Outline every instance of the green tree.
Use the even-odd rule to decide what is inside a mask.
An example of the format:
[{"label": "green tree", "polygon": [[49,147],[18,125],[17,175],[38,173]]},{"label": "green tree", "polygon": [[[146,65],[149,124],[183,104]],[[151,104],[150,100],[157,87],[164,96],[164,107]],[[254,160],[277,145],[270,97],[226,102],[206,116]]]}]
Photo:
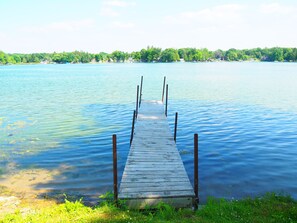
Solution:
[{"label": "green tree", "polygon": [[111,55],[112,60],[118,62],[123,62],[128,59],[128,54],[124,52],[120,51],[114,51]]},{"label": "green tree", "polygon": [[171,62],[178,61],[180,60],[179,55],[177,50],[172,48],[168,48],[161,52],[160,59],[161,62]]},{"label": "green tree", "polygon": [[131,55],[130,55],[133,60],[139,62],[141,59],[141,53],[139,52],[132,52]]},{"label": "green tree", "polygon": [[12,55],[12,56],[16,63],[20,63],[21,61],[21,57],[19,55],[15,54]]},{"label": "green tree", "polygon": [[109,61],[110,57],[108,53],[102,52],[101,52],[98,54],[102,57],[102,61],[104,62]]},{"label": "green tree", "polygon": [[262,60],[263,56],[262,55],[262,50],[259,48],[255,48],[257,49],[245,50],[247,51],[247,55],[248,55],[252,58],[258,60]]},{"label": "green tree", "polygon": [[225,60],[230,61],[236,61],[238,60],[237,55],[236,49],[228,49],[230,50],[226,51],[225,56]]},{"label": "green tree", "polygon": [[28,58],[28,62],[31,63],[40,63],[40,60],[37,54],[29,54]]},{"label": "green tree", "polygon": [[5,53],[1,51],[0,52],[0,64],[6,64],[6,60]]},{"label": "green tree", "polygon": [[202,53],[202,59],[198,61],[207,61],[212,58],[213,58],[213,53],[207,49],[205,48],[204,48],[200,50],[196,50],[199,51]]},{"label": "green tree", "polygon": [[74,54],[75,52],[77,59],[78,57],[78,62],[83,63],[90,63],[94,57],[93,56],[92,54],[86,52],[80,51],[82,52],[75,51]]},{"label": "green tree", "polygon": [[99,54],[95,54],[95,58],[96,62],[100,62],[104,61],[104,58],[102,54],[100,52]]},{"label": "green tree", "polygon": [[27,56],[28,55],[23,55],[21,58],[22,63],[28,63]]},{"label": "green tree", "polygon": [[295,61],[296,63],[297,59],[297,48],[294,48],[293,51],[293,61]]},{"label": "green tree", "polygon": [[270,56],[270,60],[273,61],[282,61],[284,60],[283,53],[283,49],[281,48],[276,47],[278,48],[272,48]]},{"label": "green tree", "polygon": [[218,60],[224,60],[224,52],[223,51],[219,49],[220,50],[216,50],[213,55],[214,58]]},{"label": "green tree", "polygon": [[[185,61],[195,61],[196,57],[195,59],[195,54],[197,53],[197,50],[194,48],[186,48],[186,50],[187,60]],[[196,55],[196,56],[197,57],[199,56]]]},{"label": "green tree", "polygon": [[15,64],[16,62],[14,59],[14,57],[6,54],[5,56],[6,62],[6,64]]},{"label": "green tree", "polygon": [[146,48],[148,49],[143,49],[140,51],[141,57],[141,61],[144,62],[148,62],[159,61],[160,56],[161,52],[161,48],[149,47]]},{"label": "green tree", "polygon": [[294,52],[292,48],[284,48],[283,51],[284,56],[284,60],[289,61],[294,61]]},{"label": "green tree", "polygon": [[192,57],[193,61],[204,61],[205,60],[203,56],[203,52],[200,50],[194,50],[196,51],[194,55]]},{"label": "green tree", "polygon": [[182,59],[187,60],[186,50],[183,48],[182,49],[178,49],[178,53],[181,60]]}]

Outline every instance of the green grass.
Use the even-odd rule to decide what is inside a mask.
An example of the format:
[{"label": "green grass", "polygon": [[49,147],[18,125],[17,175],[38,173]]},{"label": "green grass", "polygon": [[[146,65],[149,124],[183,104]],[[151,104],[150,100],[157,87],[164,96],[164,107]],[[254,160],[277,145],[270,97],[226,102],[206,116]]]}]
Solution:
[{"label": "green grass", "polygon": [[223,199],[218,199],[210,198],[205,206],[196,212],[189,209],[179,209],[177,210],[166,204],[159,204],[155,210],[144,210],[140,211],[127,209],[124,205],[120,208],[115,207],[110,201],[105,201],[99,206],[93,208],[84,206],[81,201],[71,202],[66,200],[65,203],[38,210],[24,216],[19,210],[12,214],[8,214],[1,219],[0,222],[36,222],[40,223],[45,222],[200,222],[204,223],[215,222],[240,222],[244,223],[251,222],[284,223],[297,222],[297,201],[288,196],[283,196],[272,193],[269,193],[262,197],[254,198],[248,198],[240,200],[227,201]]}]

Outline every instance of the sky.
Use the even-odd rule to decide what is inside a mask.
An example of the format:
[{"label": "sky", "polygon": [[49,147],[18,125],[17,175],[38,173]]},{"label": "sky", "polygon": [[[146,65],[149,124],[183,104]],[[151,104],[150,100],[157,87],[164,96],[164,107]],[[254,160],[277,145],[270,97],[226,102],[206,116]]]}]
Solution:
[{"label": "sky", "polygon": [[243,49],[261,47],[297,47],[297,0],[250,0],[246,1],[232,0],[93,0],[0,0],[0,50],[9,53],[60,52],[67,52],[78,50],[94,53],[105,52],[110,53],[115,50],[119,50],[129,52],[138,51],[149,46],[153,46],[163,48],[181,48],[185,47],[206,48],[212,50],[221,49],[226,50],[232,48]]}]

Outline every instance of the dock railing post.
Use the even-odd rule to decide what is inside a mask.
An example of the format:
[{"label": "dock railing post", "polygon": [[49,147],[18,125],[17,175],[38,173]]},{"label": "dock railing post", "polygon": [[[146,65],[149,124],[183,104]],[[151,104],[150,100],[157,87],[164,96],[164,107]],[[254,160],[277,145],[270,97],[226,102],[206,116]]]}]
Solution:
[{"label": "dock railing post", "polygon": [[176,112],[175,115],[175,121],[174,134],[174,140],[176,143],[177,126],[178,116],[178,112]]},{"label": "dock railing post", "polygon": [[164,76],[163,86],[162,97],[162,102],[164,102],[164,96],[165,90],[166,76]]},{"label": "dock railing post", "polygon": [[194,189],[195,195],[194,208],[197,209],[198,207],[199,202],[198,187],[198,134],[194,134]]},{"label": "dock railing post", "polygon": [[142,94],[143,78],[143,76],[141,76],[141,81],[140,90],[139,103],[139,108],[141,106]]},{"label": "dock railing post", "polygon": [[138,106],[139,92],[139,85],[137,85],[137,90],[136,103],[136,117],[137,119],[138,111]]},{"label": "dock railing post", "polygon": [[165,115],[167,118],[167,114],[168,100],[168,83],[166,86],[166,98],[165,111]]},{"label": "dock railing post", "polygon": [[113,182],[114,196],[114,200],[117,206],[118,200],[118,187],[117,170],[117,138],[116,134],[113,134],[112,138],[113,140]]},{"label": "dock railing post", "polygon": [[136,113],[135,109],[133,113],[132,126],[131,133],[130,142],[130,146],[131,146],[133,139],[134,134],[134,130],[135,120]]}]

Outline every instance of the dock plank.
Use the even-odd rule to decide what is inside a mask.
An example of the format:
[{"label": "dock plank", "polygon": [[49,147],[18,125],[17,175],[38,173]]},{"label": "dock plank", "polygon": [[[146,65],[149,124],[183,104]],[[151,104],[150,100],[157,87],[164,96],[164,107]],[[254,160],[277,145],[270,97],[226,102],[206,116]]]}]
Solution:
[{"label": "dock plank", "polygon": [[177,207],[182,207],[191,206],[195,195],[193,189],[186,172],[184,166],[170,130],[167,118],[164,113],[164,104],[160,101],[142,101],[135,126],[134,136],[122,178],[119,191],[119,198],[127,200],[130,207],[140,208],[149,205],[157,204],[160,201],[172,204]]}]

